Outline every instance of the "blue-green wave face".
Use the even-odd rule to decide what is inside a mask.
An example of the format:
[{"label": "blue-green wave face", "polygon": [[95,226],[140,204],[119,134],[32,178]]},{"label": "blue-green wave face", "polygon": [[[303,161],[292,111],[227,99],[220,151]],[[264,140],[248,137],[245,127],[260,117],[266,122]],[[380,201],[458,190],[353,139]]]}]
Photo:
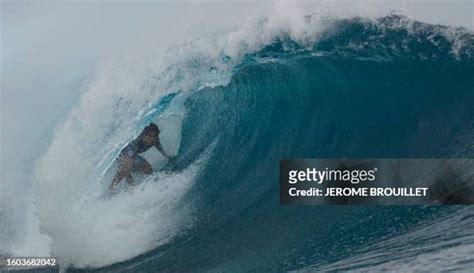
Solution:
[{"label": "blue-green wave face", "polygon": [[[474,36],[469,31],[411,22],[400,16],[389,16],[375,22],[356,19],[339,21],[308,48],[284,37],[252,54],[248,54],[236,69],[228,85],[196,91],[185,101],[186,115],[183,125],[183,137],[177,162],[171,169],[184,169],[212,144],[213,151],[186,200],[196,206],[196,222],[192,228],[173,242],[147,254],[151,261],[136,266],[136,270],[158,269],[185,272],[191,270],[244,271],[330,270],[329,264],[339,262],[335,268],[346,269],[366,268],[415,255],[409,234],[427,225],[436,225],[448,216],[452,221],[439,230],[427,230],[427,238],[420,245],[445,244],[455,237],[454,229],[471,209],[438,207],[283,207],[278,204],[278,160],[290,158],[365,158],[438,158],[473,157],[474,107],[473,63]],[[360,250],[370,244],[377,243],[379,253],[390,252],[396,241],[399,237],[399,254],[391,253],[391,257],[371,256],[369,250]],[[369,257],[364,265],[350,260],[355,254]],[[465,227],[473,224],[471,218],[461,223]],[[445,33],[456,33],[456,41]],[[397,270],[403,270],[403,264],[396,264]]]},{"label": "blue-green wave face", "polygon": [[[102,161],[113,161],[113,153],[99,162],[102,147],[114,148],[116,154],[122,146],[101,142],[134,122],[120,140],[122,145],[150,121],[179,113],[181,143],[174,161],[132,193],[99,202],[89,200],[73,207],[105,213],[123,209],[116,218],[127,223],[116,223],[122,230],[119,238],[99,233],[95,242],[109,253],[107,243],[123,240],[113,248],[117,255],[96,255],[92,258],[83,253],[69,256],[71,265],[79,267],[100,267],[99,272],[150,272],[257,272],[341,270],[403,270],[414,268],[414,260],[443,261],[437,257],[447,250],[459,253],[449,261],[465,269],[472,266],[473,210],[468,207],[283,206],[279,205],[278,172],[279,160],[293,158],[443,158],[474,157],[474,34],[466,29],[424,24],[395,15],[373,20],[357,18],[332,21],[324,29],[299,41],[285,32],[243,54],[228,54],[223,50],[214,61],[203,54],[178,60],[166,70],[168,76],[155,83],[153,76],[146,86],[155,91],[147,103],[133,103],[121,98],[114,103],[121,109],[145,105],[136,119],[116,119],[126,124],[104,122],[94,136],[100,147],[90,144],[91,163],[87,166],[95,176],[104,170]],[[48,234],[71,234],[44,214]],[[93,228],[103,224],[98,214],[89,232],[91,236],[97,233]],[[56,200],[48,195],[42,206],[55,205]],[[89,186],[93,193],[99,187],[94,179]],[[55,159],[54,149],[43,161]],[[97,253],[93,245],[85,245],[84,249]],[[134,254],[119,254],[124,246]],[[185,79],[193,84],[171,84]],[[64,247],[55,245],[58,256]],[[127,219],[135,219],[128,230]],[[114,221],[107,227],[113,234]],[[54,177],[42,184],[54,184]],[[102,236],[110,240],[102,245]],[[80,155],[88,155],[83,147]]]}]

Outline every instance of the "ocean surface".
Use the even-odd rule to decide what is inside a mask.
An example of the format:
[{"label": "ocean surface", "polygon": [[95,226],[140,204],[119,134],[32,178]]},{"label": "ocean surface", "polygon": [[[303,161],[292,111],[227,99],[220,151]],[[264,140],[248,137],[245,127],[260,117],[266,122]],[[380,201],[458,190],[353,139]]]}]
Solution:
[{"label": "ocean surface", "polygon": [[[267,32],[268,22],[263,20],[247,32],[221,33],[170,50],[158,70],[139,73],[140,89],[130,92],[125,88],[109,88],[111,92],[104,93],[102,88],[123,84],[121,75],[91,78],[76,106],[56,132],[51,145],[35,166],[36,199],[41,228],[50,238],[50,253],[61,261],[61,268],[71,272],[245,272],[392,271],[445,270],[468,271],[474,267],[474,208],[465,206],[279,206],[279,160],[296,158],[474,158],[474,34],[467,29],[421,23],[397,14],[371,20],[362,18],[334,19],[317,20],[310,16],[305,17],[305,25],[298,34],[282,30]],[[136,187],[107,198],[102,198],[109,182],[103,176],[118,153],[149,121],[156,121],[162,129],[163,146],[175,156],[171,162],[156,160],[160,170]]]}]

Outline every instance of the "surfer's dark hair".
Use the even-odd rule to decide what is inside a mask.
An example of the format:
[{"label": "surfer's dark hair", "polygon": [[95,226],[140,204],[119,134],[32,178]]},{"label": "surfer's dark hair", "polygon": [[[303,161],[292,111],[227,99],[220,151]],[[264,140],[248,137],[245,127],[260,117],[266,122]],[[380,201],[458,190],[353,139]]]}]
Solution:
[{"label": "surfer's dark hair", "polygon": [[149,135],[147,134],[154,133],[159,134],[160,132],[159,128],[158,127],[155,123],[150,123],[149,125],[144,128],[143,133],[144,134]]}]

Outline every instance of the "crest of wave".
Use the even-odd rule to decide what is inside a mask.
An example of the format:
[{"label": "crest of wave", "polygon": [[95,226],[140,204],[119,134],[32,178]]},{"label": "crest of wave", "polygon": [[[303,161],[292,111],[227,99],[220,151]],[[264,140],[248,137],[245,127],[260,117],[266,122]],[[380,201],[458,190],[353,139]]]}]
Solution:
[{"label": "crest of wave", "polygon": [[[168,93],[179,91],[183,94],[208,86],[224,85],[230,80],[232,70],[247,53],[251,53],[272,42],[277,37],[288,35],[297,41],[306,41],[316,33],[315,24],[309,24],[298,10],[290,10],[290,17],[276,8],[275,14],[267,19],[256,24],[249,23],[229,33],[212,35],[165,50],[156,48],[153,54],[142,54],[132,51],[99,65],[94,74],[82,87],[82,96],[63,124],[55,132],[51,146],[36,164],[34,175],[37,210],[42,230],[51,240],[50,251],[52,255],[59,257],[62,263],[80,267],[98,267],[129,259],[167,242],[177,234],[192,224],[192,204],[179,205],[181,199],[191,186],[205,159],[200,159],[183,172],[165,175],[157,174],[132,191],[107,200],[98,198],[106,186],[97,182],[110,162],[104,162],[104,158],[111,158],[112,151],[118,151],[141,130],[140,122],[158,100]],[[170,107],[169,111],[182,116],[186,114],[182,107]]]}]

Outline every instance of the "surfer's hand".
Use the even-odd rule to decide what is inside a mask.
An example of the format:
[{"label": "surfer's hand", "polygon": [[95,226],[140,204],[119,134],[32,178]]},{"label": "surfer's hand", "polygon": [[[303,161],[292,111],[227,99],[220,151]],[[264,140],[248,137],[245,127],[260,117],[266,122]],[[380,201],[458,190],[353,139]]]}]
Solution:
[{"label": "surfer's hand", "polygon": [[110,193],[113,193],[114,192],[116,187],[115,186],[113,183],[109,186],[109,189],[108,189]]}]

